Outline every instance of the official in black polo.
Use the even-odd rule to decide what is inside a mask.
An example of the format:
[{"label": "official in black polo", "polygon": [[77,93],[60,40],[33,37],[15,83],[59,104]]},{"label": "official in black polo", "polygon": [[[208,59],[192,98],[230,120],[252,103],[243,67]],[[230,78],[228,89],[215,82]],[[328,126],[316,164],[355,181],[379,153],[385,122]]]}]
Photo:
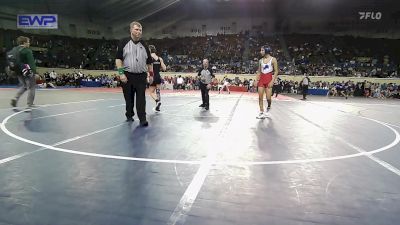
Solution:
[{"label": "official in black polo", "polygon": [[148,47],[142,39],[141,41],[142,31],[142,25],[138,22],[135,21],[130,24],[130,38],[126,38],[121,40],[118,46],[116,57],[116,65],[122,83],[122,87],[126,105],[126,114],[127,121],[133,121],[134,112],[133,109],[135,101],[135,94],[136,96],[136,110],[141,126],[149,126],[146,117],[146,99],[145,94],[147,82],[147,73],[149,73],[149,79],[151,83],[153,74],[152,59]]}]

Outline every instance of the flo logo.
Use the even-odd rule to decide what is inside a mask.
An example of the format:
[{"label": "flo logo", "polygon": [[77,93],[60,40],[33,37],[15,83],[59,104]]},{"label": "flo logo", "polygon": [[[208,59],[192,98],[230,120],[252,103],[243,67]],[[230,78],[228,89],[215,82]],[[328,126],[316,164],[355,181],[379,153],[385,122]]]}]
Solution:
[{"label": "flo logo", "polygon": [[382,16],[382,13],[380,12],[359,12],[360,18],[360,20],[380,20]]}]

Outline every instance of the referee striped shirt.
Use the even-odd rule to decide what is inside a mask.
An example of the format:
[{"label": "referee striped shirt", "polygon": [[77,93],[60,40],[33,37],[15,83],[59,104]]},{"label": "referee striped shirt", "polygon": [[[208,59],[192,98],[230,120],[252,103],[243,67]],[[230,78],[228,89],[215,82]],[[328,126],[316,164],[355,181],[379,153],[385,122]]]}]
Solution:
[{"label": "referee striped shirt", "polygon": [[118,46],[117,50],[116,59],[122,60],[125,71],[132,73],[144,73],[148,71],[147,65],[152,63],[152,58],[149,51],[148,47],[142,39],[136,42],[130,38],[126,38],[121,40]]}]

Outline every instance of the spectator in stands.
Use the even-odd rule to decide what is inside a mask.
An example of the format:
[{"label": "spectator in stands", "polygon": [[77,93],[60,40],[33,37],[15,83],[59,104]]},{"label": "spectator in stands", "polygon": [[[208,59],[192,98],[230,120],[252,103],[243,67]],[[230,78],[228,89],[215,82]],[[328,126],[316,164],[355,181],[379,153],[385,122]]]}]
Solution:
[{"label": "spectator in stands", "polygon": [[225,88],[228,92],[228,94],[230,94],[229,85],[230,85],[229,78],[228,78],[225,76],[221,82],[220,88],[219,86],[218,89],[219,95]]},{"label": "spectator in stands", "polygon": [[176,88],[176,89],[180,90],[178,89],[185,89],[184,80],[182,76],[180,74],[176,80],[177,85]]}]

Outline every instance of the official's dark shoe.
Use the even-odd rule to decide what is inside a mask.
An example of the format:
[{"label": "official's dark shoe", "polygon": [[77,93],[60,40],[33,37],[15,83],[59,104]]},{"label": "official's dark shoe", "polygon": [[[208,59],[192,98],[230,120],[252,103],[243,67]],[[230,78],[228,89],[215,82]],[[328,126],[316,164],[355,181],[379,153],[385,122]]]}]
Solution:
[{"label": "official's dark shoe", "polygon": [[209,105],[205,106],[205,110],[209,110],[209,106],[207,106]]},{"label": "official's dark shoe", "polygon": [[16,107],[17,105],[17,100],[15,99],[11,99],[11,103],[10,103],[12,107]]},{"label": "official's dark shoe", "polygon": [[161,103],[162,102],[158,101],[156,106],[155,109],[158,113],[160,110]]},{"label": "official's dark shoe", "polygon": [[135,120],[131,117],[127,117],[126,122],[133,122]]},{"label": "official's dark shoe", "polygon": [[148,125],[148,121],[140,121],[140,126],[143,127],[147,127]]},{"label": "official's dark shoe", "polygon": [[198,106],[200,107],[205,107],[205,104],[201,104],[201,105]]}]

